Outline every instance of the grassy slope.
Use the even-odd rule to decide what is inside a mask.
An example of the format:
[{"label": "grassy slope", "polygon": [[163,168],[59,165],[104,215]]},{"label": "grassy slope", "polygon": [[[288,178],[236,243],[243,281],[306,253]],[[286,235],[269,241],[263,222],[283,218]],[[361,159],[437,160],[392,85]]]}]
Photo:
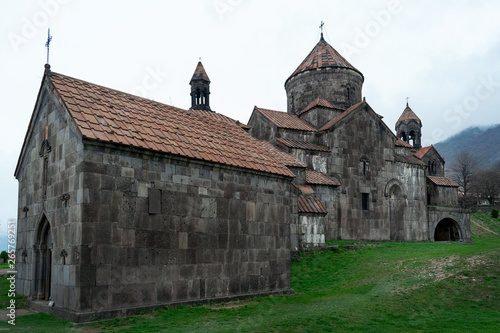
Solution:
[{"label": "grassy slope", "polygon": [[[187,307],[150,312],[127,318],[121,318],[102,323],[77,326],[44,314],[38,314],[20,317],[16,321],[16,330],[35,332],[55,332],[117,330],[121,332],[229,332],[241,331],[262,332],[463,332],[497,332],[500,324],[500,220],[476,215],[473,224],[473,244],[450,243],[392,243],[368,244],[355,251],[325,252],[307,255],[292,264],[292,286],[296,292],[295,296],[267,297],[229,304]],[[0,323],[0,329],[11,325]]]}]

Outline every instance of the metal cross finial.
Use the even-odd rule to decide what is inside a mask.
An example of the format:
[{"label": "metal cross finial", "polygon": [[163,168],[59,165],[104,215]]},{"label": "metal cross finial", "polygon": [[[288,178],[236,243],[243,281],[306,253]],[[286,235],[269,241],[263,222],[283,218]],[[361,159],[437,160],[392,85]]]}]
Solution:
[{"label": "metal cross finial", "polygon": [[406,97],[406,100],[407,104],[406,102],[407,105],[406,106],[408,107],[408,103],[409,97]]},{"label": "metal cross finial", "polygon": [[52,39],[52,36],[50,34],[50,28],[48,28],[48,36],[45,46],[47,49],[47,64],[49,64],[49,51],[50,43]]},{"label": "metal cross finial", "polygon": [[324,23],[322,20],[320,26],[321,31],[321,35],[323,35],[323,29]]}]

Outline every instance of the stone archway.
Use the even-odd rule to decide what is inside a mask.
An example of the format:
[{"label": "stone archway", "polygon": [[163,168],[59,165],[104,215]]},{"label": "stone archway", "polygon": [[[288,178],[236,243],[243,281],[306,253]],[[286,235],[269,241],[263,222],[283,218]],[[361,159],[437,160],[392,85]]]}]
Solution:
[{"label": "stone archway", "polygon": [[390,227],[390,240],[396,241],[397,240],[404,240],[405,231],[404,228],[404,207],[405,203],[401,188],[398,184],[394,183],[390,188],[388,195],[389,199],[389,205]]},{"label": "stone archway", "polygon": [[443,218],[437,225],[435,229],[434,236],[434,241],[457,241],[461,240],[461,232],[459,224],[451,218]]},{"label": "stone archway", "polygon": [[36,234],[35,247],[35,256],[36,260],[35,265],[35,285],[34,300],[49,300],[51,295],[51,285],[52,263],[52,238],[50,224],[44,215],[41,220]]}]

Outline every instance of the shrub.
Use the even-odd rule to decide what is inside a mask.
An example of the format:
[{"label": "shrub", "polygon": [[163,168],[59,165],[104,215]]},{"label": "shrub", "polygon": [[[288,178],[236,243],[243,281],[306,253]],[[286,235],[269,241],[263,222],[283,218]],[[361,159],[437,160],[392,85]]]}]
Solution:
[{"label": "shrub", "polygon": [[0,258],[3,258],[4,259],[4,263],[7,263],[8,259],[8,255],[6,251],[2,251],[0,254]]},{"label": "shrub", "polygon": [[494,208],[491,212],[491,216],[494,218],[498,218],[499,216],[499,210],[495,209]]}]

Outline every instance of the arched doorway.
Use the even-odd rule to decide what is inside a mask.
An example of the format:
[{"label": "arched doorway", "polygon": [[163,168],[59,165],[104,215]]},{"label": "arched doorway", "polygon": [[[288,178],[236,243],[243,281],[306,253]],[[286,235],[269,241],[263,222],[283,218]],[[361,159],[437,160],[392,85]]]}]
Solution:
[{"label": "arched doorway", "polygon": [[34,299],[39,300],[50,300],[51,284],[52,258],[52,239],[49,221],[43,216],[36,234],[35,251],[36,264],[35,271],[35,288]]},{"label": "arched doorway", "polygon": [[450,218],[445,218],[438,223],[435,230],[434,237],[434,241],[457,241],[461,240],[460,233],[461,235],[460,228],[457,222]]},{"label": "arched doorway", "polygon": [[389,191],[390,223],[390,240],[404,240],[404,200],[400,186],[396,184],[393,184]]}]

